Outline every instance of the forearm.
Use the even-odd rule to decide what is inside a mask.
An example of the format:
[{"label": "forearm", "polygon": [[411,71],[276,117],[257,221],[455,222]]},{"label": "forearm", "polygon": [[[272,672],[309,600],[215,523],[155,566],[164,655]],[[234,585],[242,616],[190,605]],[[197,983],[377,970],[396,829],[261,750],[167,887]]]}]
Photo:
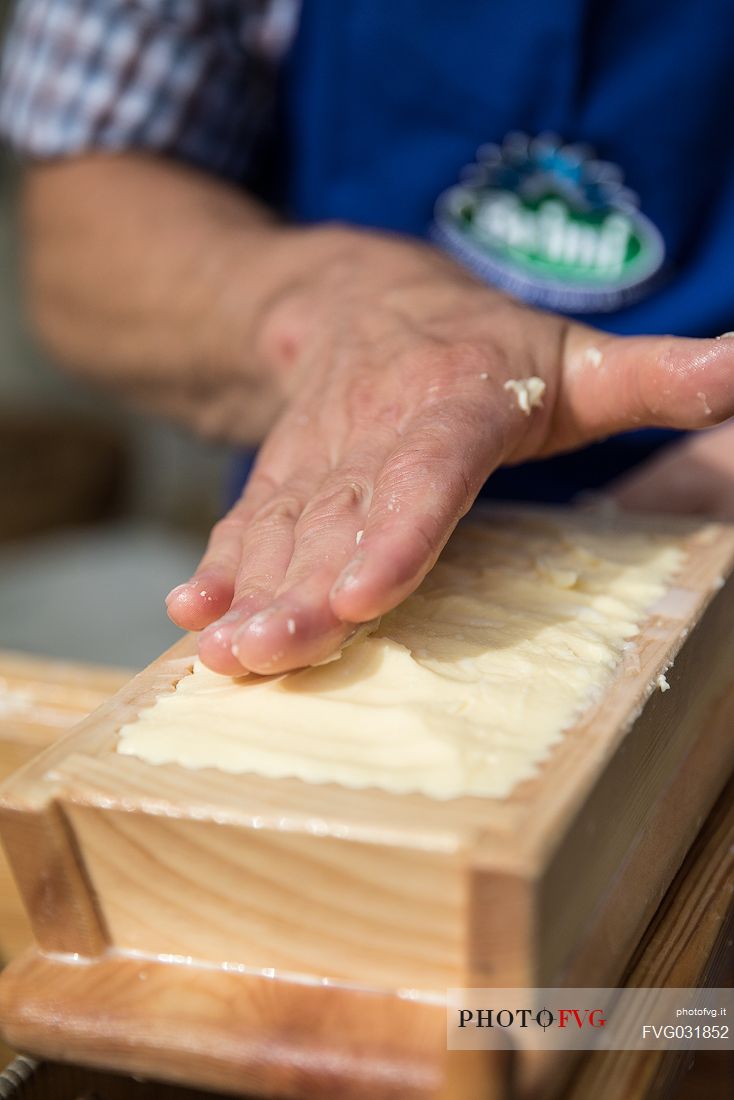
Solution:
[{"label": "forearm", "polygon": [[273,304],[318,265],[328,264],[339,248],[338,233],[311,233],[283,227],[257,202],[207,176],[148,156],[126,154],[91,156],[31,167],[27,174],[24,209],[27,300],[36,329],[56,359],[77,373],[108,385],[147,408],[186,421],[202,433],[242,443],[259,439],[277,412],[288,388],[288,332],[270,332],[266,321]]}]

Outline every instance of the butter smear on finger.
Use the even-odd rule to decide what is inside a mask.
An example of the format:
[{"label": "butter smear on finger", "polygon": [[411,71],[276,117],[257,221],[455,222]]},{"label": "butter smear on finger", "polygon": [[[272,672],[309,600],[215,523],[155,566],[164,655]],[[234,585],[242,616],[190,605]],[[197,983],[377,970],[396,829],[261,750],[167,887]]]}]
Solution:
[{"label": "butter smear on finger", "polygon": [[532,376],[526,379],[509,379],[504,384],[504,389],[514,393],[517,405],[524,414],[529,416],[533,407],[542,407],[542,401],[546,388],[546,384],[540,377]]}]

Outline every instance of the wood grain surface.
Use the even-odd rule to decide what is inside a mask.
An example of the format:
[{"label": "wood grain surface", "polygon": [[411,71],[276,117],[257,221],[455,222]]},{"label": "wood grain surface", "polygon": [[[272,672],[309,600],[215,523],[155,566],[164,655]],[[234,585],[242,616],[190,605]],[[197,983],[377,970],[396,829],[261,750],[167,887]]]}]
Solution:
[{"label": "wood grain surface", "polygon": [[[654,609],[640,635],[634,660],[626,661],[604,696],[564,738],[538,775],[502,800],[464,798],[441,804],[426,798],[151,765],[114,753],[118,729],[190,671],[195,642],[185,640],[139,675],[72,734],[22,770],[0,796],[0,828],[42,950],[13,965],[0,980],[0,1016],[10,1040],[45,1054],[134,1069],[145,1054],[145,1072],[171,1074],[187,1048],[200,1053],[186,1062],[187,1080],[232,1090],[235,1077],[264,1096],[285,1088],[289,1098],[350,1094],[333,1090],[365,1087],[355,1050],[390,1076],[395,1065],[417,1094],[433,1095],[449,1071],[437,1054],[433,994],[451,985],[615,984],[734,764],[732,679],[734,671],[734,531],[726,526],[681,527],[690,554],[672,599]],[[208,1014],[217,1021],[207,1061],[199,1044]],[[655,691],[656,676],[672,663],[669,693]],[[367,1005],[378,1006],[378,1024],[365,1024]],[[493,1061],[486,1087],[500,1088]],[[361,1025],[354,1023],[348,1006],[360,1004]],[[297,1072],[288,1070],[289,1048],[296,1052]]]},{"label": "wood grain surface", "polygon": [[[734,972],[734,781],[728,784],[680,869],[664,901],[638,947],[624,983],[632,987],[671,987],[732,986]],[[609,1051],[587,1057],[566,1094],[566,1100],[649,1100],[653,1097],[665,1098],[673,1096],[676,1080],[688,1069],[693,1087],[696,1080],[695,1059],[682,1052],[642,1051]],[[705,1087],[701,1081],[700,1100],[722,1100],[731,1093],[734,1069],[731,1053],[706,1054],[701,1060],[710,1070]]]},{"label": "wood grain surface", "polygon": [[[43,1030],[43,1054],[62,1061],[69,1057],[69,1034],[75,1035],[74,1059],[82,1063],[245,1094],[325,1100],[439,1100],[506,1100],[510,1068],[510,1052],[445,1052],[445,1008],[367,991],[304,984],[200,967],[109,956],[75,967],[32,951],[13,964],[4,977],[2,999],[23,1003],[21,1013]],[[17,1045],[23,1047],[23,1019],[17,1019]]]},{"label": "wood grain surface", "polygon": [[[121,687],[130,677],[129,671],[40,658],[0,650],[0,782],[77,724]],[[0,848],[0,968],[32,942],[31,929],[8,864]],[[0,1044],[0,1066],[9,1059],[11,1051]]]},{"label": "wood grain surface", "polygon": [[[181,1032],[180,1044],[188,1043],[189,1028],[182,1028],[178,1002],[202,1011],[200,1042],[207,1052],[205,1068],[218,1088],[223,1084],[218,1066],[210,1064],[219,1039],[218,1024],[230,1035],[229,1014],[234,1003],[239,1027],[243,1027],[242,998],[215,980],[207,991],[178,984],[182,968],[176,968],[171,985],[167,969],[138,962],[127,978],[114,965],[85,967],[76,973],[82,984],[69,999],[66,986],[57,992],[55,983],[68,981],[68,970],[35,969],[30,962],[20,977],[35,990],[41,1005],[30,1006],[31,1013],[50,1015],[49,1032],[55,1032],[59,1058],[64,1054],[65,1020],[99,1018],[113,1026],[106,1037],[105,1069],[119,1066],[130,1069],[130,1049],[134,1047],[136,1072],[188,1084],[188,1061],[193,1058],[195,1078],[201,1080],[198,1052],[187,1047],[179,1054],[170,1037]],[[731,926],[734,885],[734,783],[729,784],[702,830],[636,952],[624,984],[690,986],[730,983],[732,960]],[[575,1074],[576,1057],[556,1059],[555,1072],[536,1085],[535,1096],[563,1095],[565,1100],[678,1100],[675,1081],[692,1061],[682,1054],[654,1052],[602,1052],[585,1057]],[[510,1090],[510,1063],[495,1052],[488,1077],[495,1082],[495,1093],[485,1092],[467,1075],[489,1069],[462,1055],[453,1072],[463,1071],[471,1100],[527,1094],[516,1074],[516,1088]],[[691,1089],[698,1080],[705,1091],[688,1091],[684,1100],[724,1100],[731,1080],[726,1055],[707,1057],[705,1078],[691,1074]],[[432,1087],[438,1074],[430,1048],[423,1053],[421,1069],[401,1061],[399,1095],[410,1097],[410,1088]],[[385,1083],[369,1064],[368,1044],[363,1042],[360,1074],[365,1096],[376,1097]],[[294,1018],[309,1030],[331,1016],[324,1008],[302,1003],[299,1014],[296,1001],[290,1003]],[[339,1078],[339,1067],[332,1067],[330,1089],[319,1097],[361,1095],[342,1090],[354,1087],[355,1069],[350,1065],[345,1081]],[[258,1087],[250,1064],[245,1058],[240,1071],[228,1060],[234,1092]],[[304,1070],[297,1050],[290,1050],[287,1070],[295,1077]],[[162,1064],[156,1048],[163,1032],[170,1064]],[[95,1074],[80,1078],[80,1092],[94,1091]],[[139,991],[141,1010],[137,1015],[127,990]],[[99,1059],[99,1047],[90,1048],[86,1061],[93,1063]],[[337,1060],[337,1051],[322,1050],[321,1058]],[[409,1027],[417,1038],[421,1029],[411,1017]],[[430,1034],[431,1020],[424,1016],[425,1038]],[[283,1071],[282,1088],[289,1089],[292,1084]],[[124,1082],[117,1082],[118,1094],[126,1095]],[[258,1023],[262,1023],[262,1005],[256,1009]],[[163,977],[157,984],[155,971],[162,969]],[[360,1003],[349,1000],[349,1012]],[[136,1085],[130,1083],[128,1092],[135,1095]],[[236,988],[237,975],[230,982]]]},{"label": "wood grain surface", "polygon": [[[130,677],[130,671],[32,657],[0,650],[0,782],[59,738],[115,693]],[[17,954],[31,939],[30,927],[6,860],[0,848],[0,965]]]}]

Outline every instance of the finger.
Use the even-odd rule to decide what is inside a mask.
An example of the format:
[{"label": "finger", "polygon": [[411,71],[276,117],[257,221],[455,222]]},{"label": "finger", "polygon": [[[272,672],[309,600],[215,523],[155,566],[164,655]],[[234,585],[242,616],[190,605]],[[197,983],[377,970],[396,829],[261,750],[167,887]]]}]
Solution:
[{"label": "finger", "polygon": [[328,594],[333,578],[333,571],[322,568],[296,588],[289,590],[246,623],[234,637],[232,648],[241,666],[248,670],[262,674],[273,674],[319,662],[333,655],[355,628],[353,624],[346,624],[335,616],[329,607]]},{"label": "finger", "polygon": [[306,426],[297,411],[292,410],[280,419],[261,448],[253,471],[237,504],[213,529],[206,552],[193,578],[170,593],[166,600],[169,616],[183,629],[200,630],[220,621],[229,611],[235,594],[236,581],[242,562],[242,538],[253,515],[274,496],[292,473],[300,468],[304,451]]},{"label": "finger", "polygon": [[479,418],[482,414],[479,410],[456,407],[447,410],[446,423],[441,419],[417,421],[404,443],[392,453],[378,477],[360,545],[337,579],[330,593],[331,610],[341,620],[363,623],[390,610],[415,589],[434,563],[460,517],[470,508],[484,480],[502,455],[505,433],[499,412],[490,432]]},{"label": "finger", "polygon": [[283,580],[293,551],[295,526],[307,501],[316,493],[328,470],[328,457],[314,452],[309,417],[293,413],[284,416],[263,447],[253,477],[261,474],[270,490],[259,493],[254,500],[245,495],[248,508],[242,519],[240,552],[230,610],[211,625],[200,637],[199,652],[204,663],[215,671],[231,675],[243,674],[243,667],[233,646],[234,635],[249,618],[269,605]]},{"label": "finger", "polygon": [[198,651],[204,663],[215,671],[232,675],[242,673],[244,668],[234,643],[237,633],[252,616],[270,605],[284,578],[293,552],[296,525],[306,502],[318,489],[323,474],[317,469],[301,477],[292,479],[251,514],[241,536],[240,557],[230,611],[201,635]]},{"label": "finger", "polygon": [[254,515],[243,537],[241,560],[231,610],[201,635],[198,650],[204,663],[215,671],[231,675],[241,674],[245,670],[234,645],[235,635],[252,616],[270,604],[284,575],[293,550],[295,525],[303,507],[303,498],[290,488],[277,494]]},{"label": "finger", "polygon": [[668,337],[618,337],[604,336],[582,326],[569,327],[563,360],[562,383],[557,397],[553,422],[544,453],[577,445],[596,437],[640,426],[663,426],[686,429],[709,427],[734,415],[734,339],[730,337],[714,339],[688,339]]},{"label": "finger", "polygon": [[[306,502],[316,494],[342,444],[338,423],[330,422],[327,430],[320,430],[321,411],[317,402],[316,409],[293,406],[284,414],[263,445],[251,481],[263,474],[267,489],[255,500],[246,491],[243,500],[247,511],[238,513],[242,529],[238,557],[234,565],[234,583],[230,591],[229,610],[212,622],[200,639],[199,651],[203,662],[216,671],[231,675],[242,674],[243,667],[232,647],[234,635],[249,618],[269,605],[284,579],[294,549],[294,528]],[[228,578],[232,585],[231,563]]]},{"label": "finger", "polygon": [[176,625],[187,630],[200,630],[229,607],[231,601],[235,573],[240,554],[241,524],[234,511],[219,521],[212,530],[206,551],[194,575],[190,580],[175,587],[165,599],[168,615]]},{"label": "finger", "polygon": [[333,583],[359,543],[372,492],[373,479],[383,460],[374,447],[351,452],[350,465],[330,476],[305,507],[296,525],[294,551],[281,585],[272,603],[235,633],[232,644],[243,667],[258,672],[276,672],[317,662],[334,652],[353,627],[338,618],[330,606],[329,593]]},{"label": "finger", "polygon": [[192,578],[172,590],[166,598],[166,605],[169,616],[175,624],[186,630],[201,630],[228,610],[233,597],[235,581],[242,554],[242,535],[250,515],[274,492],[276,487],[270,477],[263,473],[253,473],[242,497],[230,512],[213,527],[205,552]]}]

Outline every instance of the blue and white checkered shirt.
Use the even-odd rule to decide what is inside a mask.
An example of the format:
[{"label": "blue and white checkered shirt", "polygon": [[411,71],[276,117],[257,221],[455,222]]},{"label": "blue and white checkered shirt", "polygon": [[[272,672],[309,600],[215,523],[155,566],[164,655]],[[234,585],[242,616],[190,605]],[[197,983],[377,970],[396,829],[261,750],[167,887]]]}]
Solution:
[{"label": "blue and white checkered shirt", "polygon": [[269,120],[273,104],[276,63],[288,46],[297,21],[299,0],[18,0],[5,43],[0,92],[0,129],[15,149],[32,158],[54,158],[96,150],[140,149],[175,156],[223,177],[243,179],[256,141]]}]

